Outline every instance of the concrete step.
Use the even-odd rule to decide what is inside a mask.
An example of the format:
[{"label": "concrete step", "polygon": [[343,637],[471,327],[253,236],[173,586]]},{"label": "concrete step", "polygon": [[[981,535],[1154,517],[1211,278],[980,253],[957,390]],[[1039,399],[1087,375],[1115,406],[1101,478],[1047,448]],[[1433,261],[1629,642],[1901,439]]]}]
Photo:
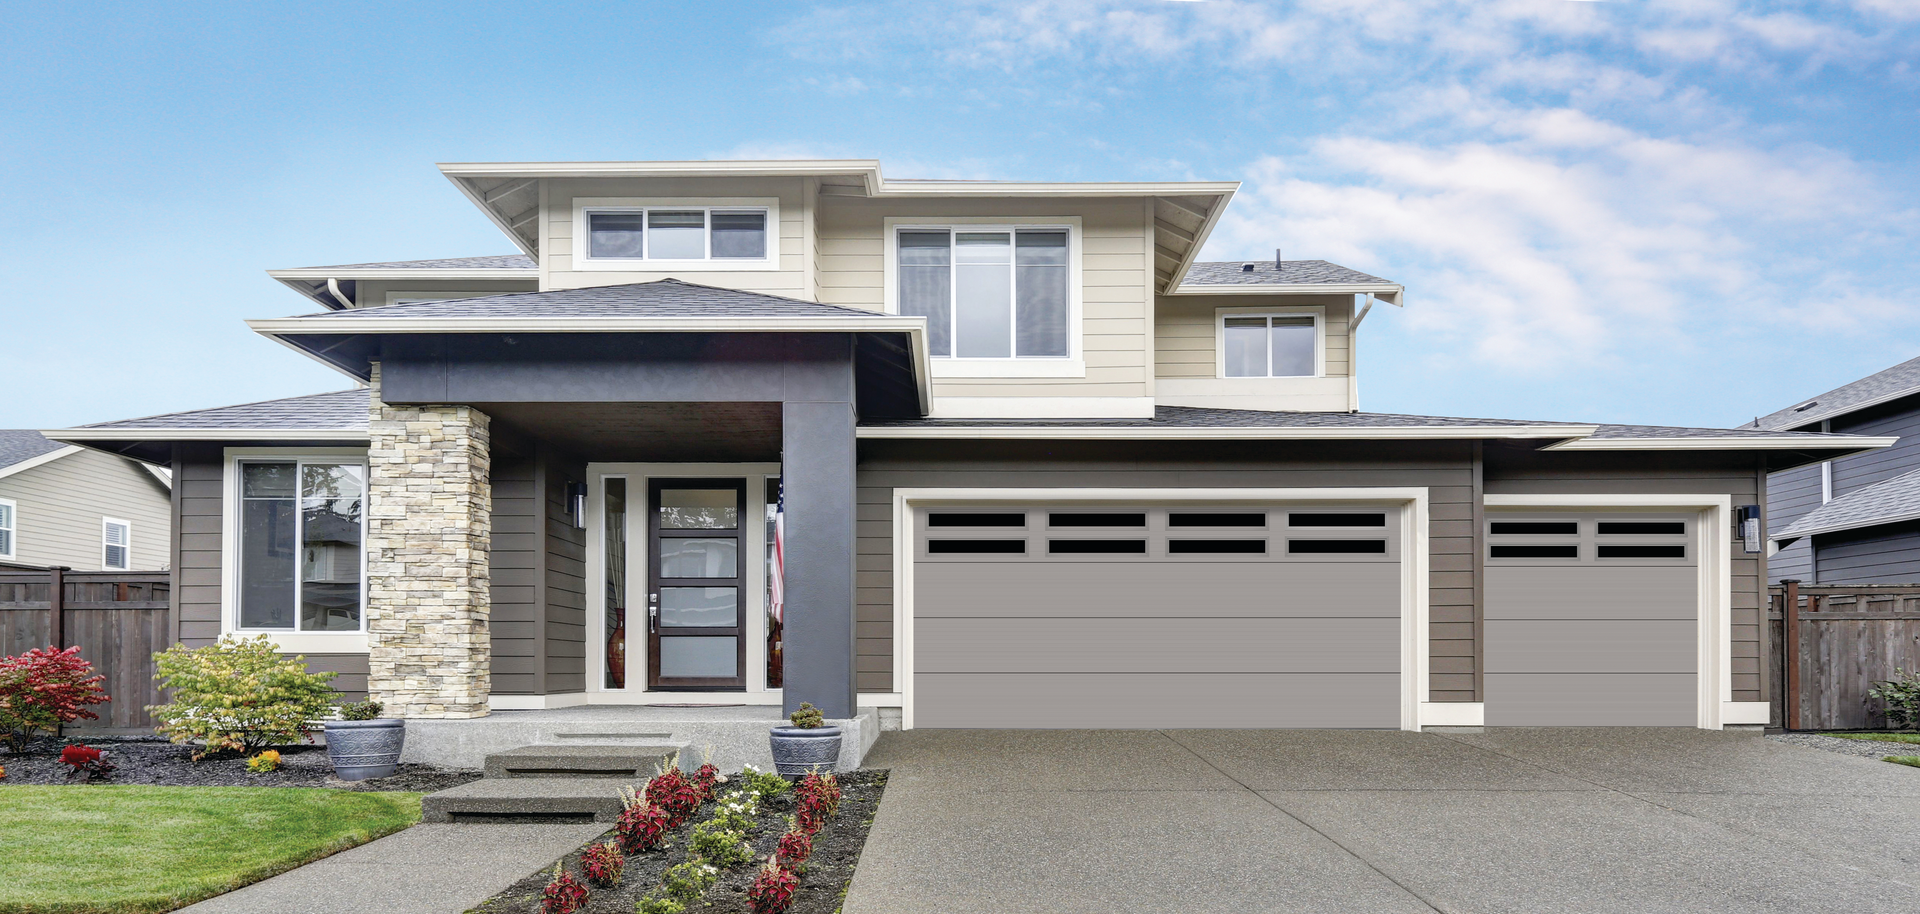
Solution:
[{"label": "concrete step", "polygon": [[600,777],[537,777],[529,778],[486,778],[423,797],[423,823],[552,822],[613,823],[622,809],[618,788],[631,785],[631,780]]},{"label": "concrete step", "polygon": [[672,745],[607,745],[570,744],[566,745],[532,745],[486,755],[483,768],[485,778],[613,778],[629,784],[653,776],[661,759],[680,748]]}]

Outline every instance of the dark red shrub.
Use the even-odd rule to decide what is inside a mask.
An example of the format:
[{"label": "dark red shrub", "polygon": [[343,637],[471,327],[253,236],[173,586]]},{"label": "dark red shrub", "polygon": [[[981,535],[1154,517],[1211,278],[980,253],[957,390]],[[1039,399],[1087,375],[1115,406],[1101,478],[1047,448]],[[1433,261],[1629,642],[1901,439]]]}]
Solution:
[{"label": "dark red shrub", "polygon": [[777,863],[770,862],[762,868],[747,893],[750,910],[756,914],[782,914],[791,904],[799,883],[799,876]]},{"label": "dark red shrub", "polygon": [[573,914],[585,906],[588,896],[588,889],[569,873],[565,871],[562,865],[557,864],[553,879],[547,884],[542,893],[542,914]]},{"label": "dark red shrub", "polygon": [[36,648],[17,656],[0,658],[0,737],[6,740],[13,751],[19,752],[35,731],[56,732],[59,726],[80,719],[98,720],[98,715],[84,707],[109,701],[109,696],[98,686],[106,677],[94,674],[93,666],[81,657],[77,646],[64,649]]},{"label": "dark red shrub", "polygon": [[806,774],[795,789],[801,806],[815,806],[823,810],[826,817],[830,817],[837,809],[842,793],[836,777],[831,772],[823,774],[816,771]]},{"label": "dark red shrub", "polygon": [[813,844],[813,833],[795,828],[782,835],[777,844],[775,854],[776,859],[790,869],[804,863],[810,856]]},{"label": "dark red shrub", "polygon": [[612,841],[591,845],[582,855],[580,859],[582,870],[588,882],[603,889],[611,887],[619,882],[624,868],[625,858],[617,844]]},{"label": "dark red shrub", "polygon": [[626,854],[635,854],[651,850],[659,846],[665,834],[670,828],[668,814],[658,806],[648,802],[639,802],[626,806],[616,822],[616,832],[620,849]]},{"label": "dark red shrub", "polygon": [[693,781],[698,789],[702,801],[712,800],[721,776],[716,766],[709,762],[702,765],[694,774]]},{"label": "dark red shrub", "polygon": [[69,779],[84,775],[89,782],[102,779],[117,767],[105,759],[105,754],[99,749],[83,745],[76,744],[64,747],[59,760],[69,768]]},{"label": "dark red shrub", "polygon": [[796,830],[804,832],[810,836],[816,833],[826,824],[827,814],[823,808],[803,802],[796,810],[794,816]]},{"label": "dark red shrub", "polygon": [[668,829],[676,828],[685,823],[698,808],[702,801],[700,789],[676,767],[670,767],[649,781],[644,794],[647,801],[665,811],[668,816]]}]

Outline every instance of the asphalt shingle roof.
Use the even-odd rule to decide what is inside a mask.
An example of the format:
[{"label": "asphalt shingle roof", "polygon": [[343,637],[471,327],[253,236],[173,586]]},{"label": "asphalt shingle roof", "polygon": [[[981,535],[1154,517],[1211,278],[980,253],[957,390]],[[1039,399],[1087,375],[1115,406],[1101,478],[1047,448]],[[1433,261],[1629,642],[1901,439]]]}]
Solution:
[{"label": "asphalt shingle roof", "polygon": [[862,425],[873,427],[934,427],[1135,428],[1369,428],[1392,427],[1489,427],[1563,426],[1571,423],[1520,420],[1438,417],[1392,414],[1331,412],[1286,412],[1192,407],[1158,406],[1153,418],[1081,419],[906,419],[865,421]]},{"label": "asphalt shingle roof", "polygon": [[331,430],[365,428],[369,421],[369,391],[363,388],[101,423],[81,427],[93,429],[245,429]]},{"label": "asphalt shingle roof", "polygon": [[454,300],[417,302],[329,312],[305,316],[320,319],[395,319],[559,317],[888,317],[880,312],[690,283],[673,278],[648,282],[537,292],[512,293]]},{"label": "asphalt shingle roof", "polygon": [[1867,405],[1914,393],[1920,393],[1920,358],[1915,358],[1798,403],[1756,420],[1755,425],[1762,429],[1788,429],[1845,414]]},{"label": "asphalt shingle roof", "polygon": [[452,269],[534,269],[537,265],[531,257],[523,254],[509,254],[475,257],[453,258],[306,267],[300,269],[341,271],[368,270],[397,270],[412,269],[429,270]]},{"label": "asphalt shingle roof", "polygon": [[1806,515],[1771,537],[1776,540],[1796,538],[1820,532],[1855,529],[1900,521],[1920,518],[1920,470],[1915,470],[1836,498]]},{"label": "asphalt shingle roof", "polygon": [[1592,438],[1634,439],[1657,438],[1740,438],[1744,437],[1775,438],[1785,436],[1802,436],[1808,438],[1810,446],[1818,443],[1818,439],[1826,437],[1845,437],[1811,433],[1800,433],[1784,432],[1766,429],[1743,428],[1733,429],[1675,427],[1632,425],[1601,425]]},{"label": "asphalt shingle roof", "polygon": [[[1182,286],[1231,285],[1319,284],[1384,284],[1390,281],[1321,260],[1285,261],[1278,269],[1273,261],[1260,261],[1197,262],[1191,265],[1182,282]],[[1252,271],[1243,270],[1249,262],[1255,267]]]},{"label": "asphalt shingle roof", "polygon": [[0,429],[0,469],[64,448],[66,445],[48,440],[36,430],[24,429]]}]

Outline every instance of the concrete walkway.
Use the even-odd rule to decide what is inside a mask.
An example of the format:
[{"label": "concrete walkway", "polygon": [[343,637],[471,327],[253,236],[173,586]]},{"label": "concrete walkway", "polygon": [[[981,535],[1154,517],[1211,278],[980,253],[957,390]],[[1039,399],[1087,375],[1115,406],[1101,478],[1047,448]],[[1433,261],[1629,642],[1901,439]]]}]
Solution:
[{"label": "concrete walkway", "polygon": [[1920,770],[1783,744],[1748,733],[1666,730],[1495,730],[1483,731],[916,731],[884,734],[866,764],[894,770],[843,912],[847,914],[967,914],[971,912],[1291,912],[1393,914],[1400,912],[1723,912],[1920,911]]},{"label": "concrete walkway", "polygon": [[520,824],[450,825],[423,824],[180,910],[192,914],[460,914],[607,830],[605,825]]}]

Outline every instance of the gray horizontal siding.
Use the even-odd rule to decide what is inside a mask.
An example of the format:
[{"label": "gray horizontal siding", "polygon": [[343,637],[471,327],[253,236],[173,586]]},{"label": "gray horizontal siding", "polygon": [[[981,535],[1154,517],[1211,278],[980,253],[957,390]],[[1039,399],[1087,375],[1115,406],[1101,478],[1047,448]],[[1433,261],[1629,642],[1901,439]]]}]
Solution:
[{"label": "gray horizontal siding", "polygon": [[1920,583],[1920,523],[1908,522],[1814,537],[1818,560],[1818,582],[1824,584],[1905,584]]},{"label": "gray horizontal siding", "polygon": [[91,450],[82,450],[0,479],[0,498],[15,502],[14,561],[28,564],[65,566],[78,571],[103,571],[103,521],[110,517],[130,524],[131,546],[129,570],[160,570],[170,566],[170,492],[152,473],[130,459]]},{"label": "gray horizontal siding", "polygon": [[491,690],[498,695],[540,695],[541,632],[543,589],[539,580],[543,570],[544,535],[542,502],[537,487],[538,469],[533,441],[498,422],[493,429],[491,464],[492,520],[489,559],[490,589]]},{"label": "gray horizontal siding", "polygon": [[1909,398],[1896,404],[1870,410],[1834,422],[1832,428],[1835,433],[1886,436],[1900,436],[1901,440],[1890,447],[1839,459],[1833,462],[1833,494],[1836,498],[1864,487],[1892,478],[1920,467],[1920,398]]}]

